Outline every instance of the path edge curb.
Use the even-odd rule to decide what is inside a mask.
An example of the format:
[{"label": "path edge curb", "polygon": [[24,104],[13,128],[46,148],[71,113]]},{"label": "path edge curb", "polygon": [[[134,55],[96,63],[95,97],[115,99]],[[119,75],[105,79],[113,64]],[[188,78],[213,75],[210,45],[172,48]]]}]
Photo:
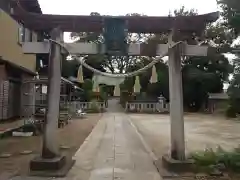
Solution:
[{"label": "path edge curb", "polygon": [[135,126],[130,117],[126,118],[128,119],[128,121],[136,133],[140,139],[145,149],[150,156],[152,158],[153,162],[157,160],[158,160],[157,156],[155,155],[146,141],[139,131],[137,127]]}]

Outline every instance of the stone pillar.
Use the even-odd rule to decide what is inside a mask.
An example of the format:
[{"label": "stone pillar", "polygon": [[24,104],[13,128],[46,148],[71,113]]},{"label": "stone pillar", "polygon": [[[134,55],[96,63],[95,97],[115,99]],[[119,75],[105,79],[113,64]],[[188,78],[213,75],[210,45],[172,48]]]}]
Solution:
[{"label": "stone pillar", "polygon": [[182,83],[181,62],[181,52],[182,44],[180,44],[175,47],[169,49],[169,79],[170,101],[170,108],[171,130],[171,158],[178,160],[185,160],[185,145],[184,128],[183,107],[183,96]]},{"label": "stone pillar", "polygon": [[[59,110],[61,79],[61,47],[53,42],[51,45],[51,51],[49,57],[48,87],[47,94],[47,109],[45,119],[45,125],[44,130],[43,141],[42,156],[31,161],[31,170],[39,171],[42,170],[57,170],[61,168],[65,163],[65,157],[59,155],[59,148],[57,135],[58,124]],[[51,33],[51,38],[57,41],[61,41],[61,33],[59,29],[54,29]]]},{"label": "stone pillar", "polygon": [[[58,123],[59,110],[61,79],[61,71],[60,67],[61,61],[61,48],[59,45],[52,43],[51,46],[51,52],[49,56],[48,79],[47,103],[47,108],[45,120],[45,127],[43,143],[42,156],[44,158],[53,158],[59,155],[59,151],[57,135]],[[60,41],[61,39],[60,34],[61,34],[59,30],[58,29],[54,29],[51,33],[51,37],[53,40]]]}]

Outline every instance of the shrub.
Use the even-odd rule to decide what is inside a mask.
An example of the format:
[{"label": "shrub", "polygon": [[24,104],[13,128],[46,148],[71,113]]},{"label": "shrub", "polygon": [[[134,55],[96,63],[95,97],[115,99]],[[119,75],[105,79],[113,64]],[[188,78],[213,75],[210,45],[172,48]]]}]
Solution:
[{"label": "shrub", "polygon": [[224,150],[220,147],[218,147],[216,151],[211,150],[213,149],[208,149],[204,151],[200,152],[193,153],[191,156],[191,157],[195,162],[196,166],[202,168],[202,167],[209,168],[213,167],[217,169],[224,170],[219,168],[221,164],[222,165],[225,167],[220,167],[223,168],[226,170],[234,171],[235,172],[239,172],[240,170],[240,148],[237,148],[232,151],[226,151]]},{"label": "shrub", "polygon": [[90,110],[89,108],[88,112],[93,113],[97,113],[101,112],[101,110],[99,106],[98,105],[97,101],[93,100],[91,102]]},{"label": "shrub", "polygon": [[120,98],[120,103],[124,108],[127,102],[132,100],[133,98],[132,94],[127,91],[121,91]]},{"label": "shrub", "polygon": [[85,79],[83,84],[82,88],[86,91],[92,90],[93,86],[93,83],[91,79]]},{"label": "shrub", "polygon": [[92,99],[93,95],[92,89],[93,85],[92,80],[88,79],[86,79],[83,84],[84,93],[83,97],[85,102],[86,101],[90,101]]},{"label": "shrub", "polygon": [[237,114],[235,108],[233,106],[229,105],[226,111],[226,117],[231,118],[236,118],[237,116]]}]

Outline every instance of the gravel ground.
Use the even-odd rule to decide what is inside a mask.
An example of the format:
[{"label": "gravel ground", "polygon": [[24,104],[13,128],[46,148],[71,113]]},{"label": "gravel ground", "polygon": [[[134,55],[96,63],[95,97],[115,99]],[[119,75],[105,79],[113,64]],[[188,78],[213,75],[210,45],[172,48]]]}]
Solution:
[{"label": "gravel ground", "polygon": [[[185,124],[185,129],[186,153],[202,150],[207,147],[215,148],[219,145],[225,149],[230,150],[237,147],[240,142],[240,132],[239,134],[240,122],[238,121],[228,120],[222,117],[217,117],[209,115],[195,114],[188,114],[184,116]],[[169,153],[170,147],[170,120],[169,115],[130,114],[129,114],[129,116],[134,124],[157,158],[161,158],[164,154]],[[202,177],[198,179],[207,180],[212,180],[215,178],[211,177],[205,178]],[[226,178],[226,180],[240,180],[240,176],[235,178]],[[179,180],[191,180],[195,178],[179,178],[181,179],[173,178]]]},{"label": "gravel ground", "polygon": [[[0,140],[0,154],[11,154],[11,157],[5,158],[0,158],[0,178],[2,174],[8,174],[9,176],[14,175],[27,175],[29,171],[29,164],[30,160],[41,152],[41,144],[42,140],[41,136],[35,136],[31,137],[12,137]],[[61,149],[62,153],[69,156],[73,156],[80,146],[91,132],[94,127],[100,118],[102,114],[89,114],[86,118],[82,119],[75,119],[71,121],[68,125],[58,131],[59,135],[59,142],[60,146],[65,146],[70,148],[67,149]],[[20,153],[25,151],[32,151],[32,153],[27,155],[23,155]]]}]

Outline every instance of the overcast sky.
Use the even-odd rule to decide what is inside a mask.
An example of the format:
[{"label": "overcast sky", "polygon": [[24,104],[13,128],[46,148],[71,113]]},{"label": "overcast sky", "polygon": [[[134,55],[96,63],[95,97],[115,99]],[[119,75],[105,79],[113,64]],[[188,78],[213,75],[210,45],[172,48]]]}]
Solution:
[{"label": "overcast sky", "polygon": [[212,12],[218,10],[216,0],[145,0],[147,1],[141,0],[120,0],[116,1],[110,0],[39,0],[40,5],[44,13],[59,14],[71,14],[88,15],[92,12],[98,12],[103,15],[124,15],[128,13],[138,13],[147,15],[152,16],[161,16],[168,15],[169,11],[180,7],[184,5],[186,8],[190,9],[192,8],[197,9],[200,14]]},{"label": "overcast sky", "polygon": [[[124,15],[128,13],[135,13],[144,14],[150,16],[164,16],[169,14],[169,12],[179,8],[184,5],[187,9],[193,8],[197,10],[199,14],[202,14],[211,12],[218,11],[218,6],[217,8],[216,0],[145,0],[147,1],[141,0],[120,0],[116,1],[110,0],[39,0],[40,5],[42,9],[43,13],[52,14],[78,15],[88,15],[92,12],[97,12],[103,15]],[[69,41],[69,34],[66,32],[64,37],[65,41]]]}]

